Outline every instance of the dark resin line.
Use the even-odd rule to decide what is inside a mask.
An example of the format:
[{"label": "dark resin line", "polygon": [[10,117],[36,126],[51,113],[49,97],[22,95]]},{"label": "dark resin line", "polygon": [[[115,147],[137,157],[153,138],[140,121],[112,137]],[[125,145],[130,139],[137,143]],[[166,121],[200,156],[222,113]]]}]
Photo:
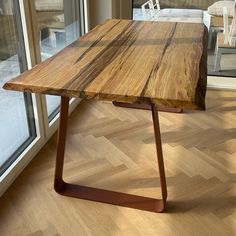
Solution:
[{"label": "dark resin line", "polygon": [[[79,89],[81,91],[83,91],[104,69],[110,62],[114,56],[117,56],[117,50],[114,50],[114,48],[120,46],[120,47],[125,43],[126,43],[129,37],[129,35],[133,33],[132,31],[141,23],[139,22],[130,22],[120,34],[113,40],[112,40],[110,44],[95,57],[89,64],[89,65],[85,66],[80,73],[70,80],[64,87],[65,88],[70,89],[74,89],[70,86],[76,87],[75,83],[78,78],[82,78],[77,82],[80,84]],[[127,33],[124,33],[128,30],[131,30]]]},{"label": "dark resin line", "polygon": [[78,63],[79,61],[83,59],[86,54],[90,51],[92,47],[96,46],[107,34],[107,32],[112,30],[122,21],[120,20],[110,28],[99,38],[92,43],[84,52],[76,61],[74,64],[74,65]]},{"label": "dark resin line", "polygon": [[171,31],[170,37],[168,38],[164,47],[163,50],[160,60],[155,64],[154,65],[150,73],[143,89],[140,95],[140,97],[144,97],[145,94],[150,80],[153,74],[158,72],[157,71],[159,70],[160,66],[165,54],[173,39],[174,33],[175,35],[176,28],[178,23],[175,23],[173,29]]},{"label": "dark resin line", "polygon": [[[125,55],[130,48],[134,43],[135,45],[137,41],[136,41],[138,33],[136,30],[135,35],[133,31],[133,33],[127,37],[127,42],[130,43],[125,46],[129,46],[124,49],[123,49],[121,53],[118,53],[118,56],[121,56],[121,63],[119,63],[119,69],[120,71],[126,62],[126,58],[130,58],[129,57],[133,52],[136,48],[135,47],[127,53],[129,54],[127,55]],[[110,75],[110,79],[108,80],[109,84],[107,83],[102,87],[101,91],[104,91],[106,88],[107,86],[108,88],[113,81],[114,75],[115,74],[117,73],[117,70],[113,70],[115,71]],[[145,27],[145,23],[140,29],[140,31]],[[114,65],[112,68],[116,67],[118,65]],[[125,44],[121,45],[124,46],[124,45]],[[113,56],[116,57],[116,56],[117,55]]]},{"label": "dark resin line", "polygon": [[[124,53],[135,41],[129,40],[133,38],[135,30],[140,24],[140,22],[139,22],[132,23],[132,25],[131,29],[129,29],[130,27],[124,30],[124,34],[122,33],[107,47],[108,49],[105,48],[102,53],[101,58],[99,58],[100,56],[101,55],[97,56],[98,61],[103,59],[103,62],[101,63],[97,62],[93,62],[91,63],[94,68],[97,69],[97,75],[96,72],[93,76],[93,70],[91,71],[92,75],[91,76],[95,79],[106,67],[106,66],[110,64],[110,61],[114,60],[115,58]],[[84,89],[94,80],[85,80],[86,84],[85,85],[81,84],[82,88]],[[127,47],[122,49],[122,45],[123,47],[124,45],[128,45],[128,48]],[[130,30],[129,32],[125,33],[128,29]],[[113,49],[117,47],[117,51]],[[101,66],[97,66],[97,64],[99,65]]]}]

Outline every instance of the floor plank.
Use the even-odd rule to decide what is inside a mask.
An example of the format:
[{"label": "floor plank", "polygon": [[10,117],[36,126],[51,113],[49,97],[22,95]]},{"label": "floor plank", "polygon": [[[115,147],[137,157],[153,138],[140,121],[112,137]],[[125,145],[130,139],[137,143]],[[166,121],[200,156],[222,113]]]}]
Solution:
[{"label": "floor plank", "polygon": [[[60,196],[53,189],[53,181],[56,141],[56,135],[51,139],[3,196],[0,203],[0,235],[28,235],[32,236],[51,235],[132,235],[138,236],[145,235],[179,236],[198,235],[236,235],[236,188],[235,184],[236,178],[236,125],[236,92],[226,91],[207,91],[207,108],[206,112],[198,111],[186,111],[182,114],[160,113],[160,119],[168,188],[168,208],[166,213],[158,214]],[[157,169],[151,115],[150,111],[145,111],[115,107],[111,103],[102,102],[83,101],[71,115],[68,136],[65,170],[65,179],[72,182],[86,184],[97,187],[154,197],[160,196],[160,188]]]}]

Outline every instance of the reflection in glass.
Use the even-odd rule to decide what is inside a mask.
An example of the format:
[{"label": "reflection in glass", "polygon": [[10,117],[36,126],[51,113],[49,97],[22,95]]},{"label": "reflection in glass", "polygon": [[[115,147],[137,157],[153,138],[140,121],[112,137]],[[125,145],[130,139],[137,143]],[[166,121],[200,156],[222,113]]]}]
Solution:
[{"label": "reflection in glass", "polygon": [[[77,0],[73,1],[69,0],[65,1],[61,0],[35,0],[35,5],[37,16],[38,30],[39,28],[40,45],[41,59],[42,61],[50,57],[74,41],[81,35],[81,21],[80,23],[82,9],[81,2],[83,1]],[[58,111],[58,107],[61,99],[57,96],[46,96],[47,107],[49,118],[49,122],[54,118]]]},{"label": "reflection in glass", "polygon": [[[7,91],[2,89],[3,84],[12,78],[20,74],[24,70],[26,69],[26,62],[24,52],[24,46],[21,26],[18,9],[19,10],[18,2],[9,0],[6,1],[0,0],[0,24],[1,28],[0,33],[0,115],[0,152],[1,150],[0,159],[0,176],[6,170],[19,155],[31,142],[35,137],[35,127],[33,115],[32,103],[31,96],[28,94]],[[13,6],[16,8],[14,12]]]}]

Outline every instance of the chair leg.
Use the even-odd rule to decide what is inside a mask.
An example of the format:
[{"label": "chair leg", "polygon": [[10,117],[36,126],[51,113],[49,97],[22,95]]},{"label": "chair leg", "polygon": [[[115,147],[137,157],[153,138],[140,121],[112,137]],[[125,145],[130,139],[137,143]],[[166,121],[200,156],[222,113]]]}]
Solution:
[{"label": "chair leg", "polygon": [[220,71],[220,66],[222,53],[219,47],[217,50],[215,61],[214,70],[216,72]]}]

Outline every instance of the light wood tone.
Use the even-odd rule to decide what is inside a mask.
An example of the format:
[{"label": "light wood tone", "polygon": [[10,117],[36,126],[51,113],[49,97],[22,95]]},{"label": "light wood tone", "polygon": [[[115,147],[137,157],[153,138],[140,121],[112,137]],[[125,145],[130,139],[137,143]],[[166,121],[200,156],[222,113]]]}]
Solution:
[{"label": "light wood tone", "polygon": [[207,34],[206,29],[203,24],[180,23],[164,22],[147,22],[124,20],[109,20],[97,27],[89,33],[54,56],[44,62],[7,83],[4,87],[5,89],[50,94],[65,96],[87,98],[93,98],[105,100],[114,100],[122,102],[156,104],[160,106],[169,107],[173,106],[186,108],[201,109],[205,108],[205,98],[207,71],[206,59]]},{"label": "light wood tone", "polygon": [[[236,92],[208,91],[206,100],[208,105],[205,112],[187,112],[179,115],[168,113],[159,113],[168,188],[168,206],[167,213],[158,214],[105,204],[65,197],[57,194],[53,189],[53,182],[56,146],[56,135],[51,139],[0,200],[0,235],[5,236],[42,236],[61,235],[98,236],[111,235],[134,236],[187,236],[191,235],[208,236],[231,236],[236,235],[236,203],[235,199],[236,187],[235,183],[236,177],[236,98]],[[159,197],[160,188],[156,164],[156,158],[151,113],[150,111],[127,109],[116,107],[107,102],[85,101],[70,115],[66,155],[65,172],[66,180],[96,187],[154,197]]]},{"label": "light wood tone", "polygon": [[[211,27],[220,27],[218,28],[222,27],[222,28],[224,27],[223,18],[222,16],[211,16]],[[230,17],[229,18],[229,24],[233,23],[232,22],[232,19],[234,18]]]},{"label": "light wood tone", "polygon": [[65,22],[61,22],[56,18],[59,16],[64,14],[64,12],[62,11],[38,11],[36,12],[37,20],[37,25],[39,30],[42,30],[44,28],[50,27],[51,24],[61,24],[64,29],[65,25]]},{"label": "light wood tone", "polygon": [[221,48],[226,48],[231,49],[229,48],[236,49],[236,47],[235,46],[231,46],[227,43],[224,42],[225,38],[225,37],[224,33],[219,33],[217,34],[218,42],[218,47]]}]

